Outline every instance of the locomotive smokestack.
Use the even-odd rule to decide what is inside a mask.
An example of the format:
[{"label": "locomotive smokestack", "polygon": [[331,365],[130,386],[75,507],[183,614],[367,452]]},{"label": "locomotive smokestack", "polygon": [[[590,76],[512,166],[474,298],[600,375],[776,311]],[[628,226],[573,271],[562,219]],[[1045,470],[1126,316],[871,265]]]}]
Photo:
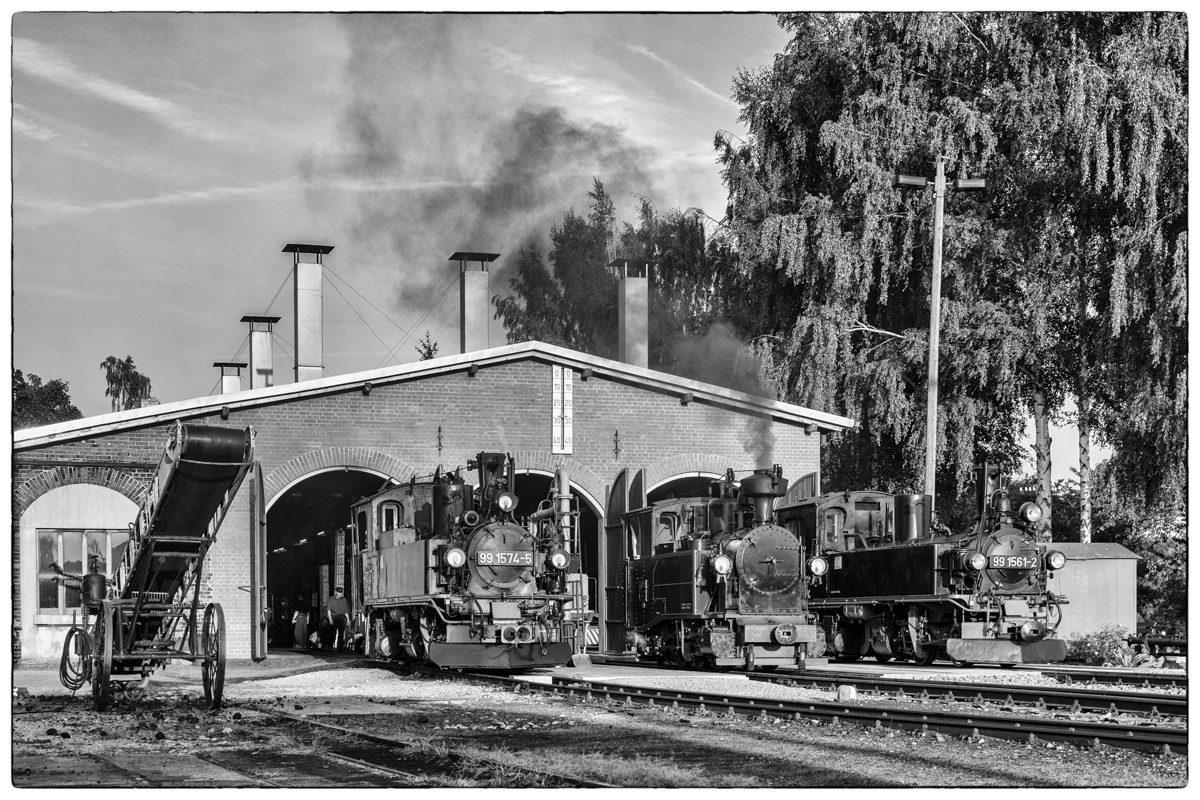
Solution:
[{"label": "locomotive smokestack", "polygon": [[620,272],[618,291],[618,360],[628,364],[648,368],[648,262],[643,260],[617,259],[609,264]]},{"label": "locomotive smokestack", "polygon": [[322,304],[323,278],[322,257],[332,251],[332,246],[308,244],[287,244],[282,252],[291,252],[294,258],[295,332],[295,382],[317,379],[323,375],[323,309]]},{"label": "locomotive smokestack", "polygon": [[249,324],[251,389],[255,389],[272,385],[273,365],[273,325],[281,319],[277,316],[250,316],[242,316],[241,321]]},{"label": "locomotive smokestack", "polygon": [[787,489],[787,481],[783,478],[781,467],[777,465],[772,468],[755,470],[753,474],[742,479],[739,493],[744,497],[751,499],[755,508],[755,517],[758,524],[764,524],[773,518],[773,507],[774,498],[783,496]]},{"label": "locomotive smokestack", "polygon": [[247,366],[246,362],[214,362],[213,366],[221,369],[222,381],[221,394],[237,392],[241,390],[241,382],[240,373],[241,369]]},{"label": "locomotive smokestack", "polygon": [[[486,349],[490,345],[488,333],[489,316],[490,276],[488,265],[501,254],[459,251],[453,254],[449,260],[458,262],[460,270],[460,289],[461,353],[466,353]],[[468,267],[476,262],[480,263],[478,270]]]}]

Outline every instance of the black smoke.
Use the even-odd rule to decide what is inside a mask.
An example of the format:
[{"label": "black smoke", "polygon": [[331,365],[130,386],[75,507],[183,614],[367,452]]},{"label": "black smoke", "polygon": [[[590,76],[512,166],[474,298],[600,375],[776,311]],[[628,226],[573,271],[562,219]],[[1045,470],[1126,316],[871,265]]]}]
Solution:
[{"label": "black smoke", "polygon": [[[489,61],[487,18],[430,15],[352,15],[342,18],[351,50],[347,73],[350,94],[340,121],[340,150],[305,159],[300,171],[309,184],[312,207],[346,215],[344,227],[362,261],[395,272],[392,309],[419,313],[433,304],[456,272],[446,259],[457,250],[498,252],[505,256],[493,265],[492,294],[507,295],[510,267],[520,246],[534,241],[546,252],[550,227],[569,207],[585,213],[593,176],[601,178],[612,197],[653,193],[647,167],[651,154],[631,143],[618,125],[576,119],[568,109],[531,102],[528,91],[516,92],[514,79]],[[338,209],[329,209],[329,195],[351,198]],[[451,307],[443,301],[438,313]]]},{"label": "black smoke", "polygon": [[[774,393],[762,380],[762,362],[727,323],[718,322],[709,327],[704,335],[679,341],[671,348],[676,361],[671,369],[675,374],[764,398],[774,399]],[[745,452],[751,456],[757,469],[773,466],[774,433],[770,416],[763,414],[748,416],[743,431]]]}]

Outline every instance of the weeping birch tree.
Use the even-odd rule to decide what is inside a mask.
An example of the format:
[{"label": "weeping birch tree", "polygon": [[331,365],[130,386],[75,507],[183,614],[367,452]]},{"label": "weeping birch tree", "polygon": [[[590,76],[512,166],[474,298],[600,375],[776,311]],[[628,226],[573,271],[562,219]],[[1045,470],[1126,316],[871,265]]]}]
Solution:
[{"label": "weeping birch tree", "polygon": [[[924,387],[929,305],[930,221],[928,196],[902,196],[890,187],[893,172],[930,175],[935,156],[946,158],[948,178],[988,176],[987,196],[948,197],[946,215],[938,428],[939,494],[950,497],[974,460],[986,458],[1015,466],[1017,438],[1027,413],[1039,416],[1039,467],[1050,493],[1048,422],[1073,395],[1086,432],[1094,420],[1103,438],[1117,447],[1116,472],[1130,477],[1124,487],[1145,501],[1171,492],[1183,464],[1186,350],[1183,271],[1186,259],[1186,26],[1183,14],[938,14],[786,15],[779,22],[794,38],[768,69],[738,73],[733,90],[750,133],[745,141],[720,133],[716,143],[729,195],[727,219],[747,284],[782,282],[781,313],[763,313],[758,333],[779,343],[768,355],[781,397],[857,418],[860,428],[828,442],[825,469],[826,485],[916,488],[924,446]],[[1154,448],[1167,453],[1160,465],[1145,463]]]}]

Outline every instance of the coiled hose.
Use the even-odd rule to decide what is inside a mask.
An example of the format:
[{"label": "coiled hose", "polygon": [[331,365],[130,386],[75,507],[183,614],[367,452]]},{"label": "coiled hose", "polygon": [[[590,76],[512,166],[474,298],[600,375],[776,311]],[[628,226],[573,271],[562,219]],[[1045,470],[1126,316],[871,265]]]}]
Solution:
[{"label": "coiled hose", "polygon": [[[91,643],[90,638],[84,630],[74,625],[67,632],[64,642],[59,673],[60,681],[65,688],[72,692],[78,691],[86,683],[90,681],[91,673]],[[78,639],[79,658],[77,662],[72,657],[74,653],[74,642]]]}]

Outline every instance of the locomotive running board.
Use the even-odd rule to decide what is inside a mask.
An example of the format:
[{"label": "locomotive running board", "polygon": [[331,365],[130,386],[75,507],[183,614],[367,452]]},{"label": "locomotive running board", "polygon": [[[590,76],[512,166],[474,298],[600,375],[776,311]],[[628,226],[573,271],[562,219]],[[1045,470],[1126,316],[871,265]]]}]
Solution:
[{"label": "locomotive running board", "polygon": [[1058,662],[1065,660],[1067,652],[1066,640],[1048,639],[1033,643],[1019,643],[1008,640],[986,639],[952,639],[946,641],[946,652],[949,657],[958,661],[1008,664]]}]

